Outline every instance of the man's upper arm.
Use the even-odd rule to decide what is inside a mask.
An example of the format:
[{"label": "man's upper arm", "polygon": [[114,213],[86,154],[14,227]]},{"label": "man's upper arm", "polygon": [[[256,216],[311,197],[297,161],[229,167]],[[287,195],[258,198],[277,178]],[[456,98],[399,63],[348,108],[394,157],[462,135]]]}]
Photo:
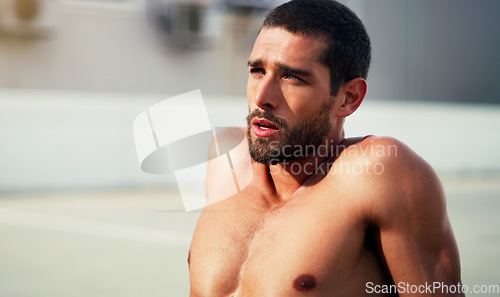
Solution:
[{"label": "man's upper arm", "polygon": [[[380,231],[380,252],[396,285],[403,282],[404,286],[416,286],[424,290],[424,285],[431,285],[435,282],[456,286],[460,284],[460,268],[458,251],[452,230],[447,216],[445,198],[439,179],[431,167],[422,159],[402,143],[390,138],[376,140],[379,145],[396,147],[395,153],[379,158],[384,170],[378,177],[374,203],[371,208],[371,221]],[[428,296],[431,291],[427,290],[416,296]],[[439,296],[442,291],[438,289],[434,293]]]}]

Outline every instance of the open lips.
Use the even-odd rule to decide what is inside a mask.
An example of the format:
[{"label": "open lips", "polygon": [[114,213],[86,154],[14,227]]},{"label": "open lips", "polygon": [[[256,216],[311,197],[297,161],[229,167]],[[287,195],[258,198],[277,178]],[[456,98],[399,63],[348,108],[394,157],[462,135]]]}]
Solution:
[{"label": "open lips", "polygon": [[278,132],[279,132],[279,128],[271,122],[268,120],[260,118],[254,118],[252,121],[252,130],[254,134],[258,137],[269,137],[274,134]]}]

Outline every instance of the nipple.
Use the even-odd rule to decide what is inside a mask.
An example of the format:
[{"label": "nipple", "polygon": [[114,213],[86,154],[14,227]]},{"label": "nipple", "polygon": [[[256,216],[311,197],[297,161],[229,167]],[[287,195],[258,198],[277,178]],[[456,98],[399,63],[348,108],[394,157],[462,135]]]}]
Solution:
[{"label": "nipple", "polygon": [[316,285],[316,281],[313,275],[305,274],[301,275],[296,278],[293,284],[294,288],[299,291],[305,291],[312,290]]}]

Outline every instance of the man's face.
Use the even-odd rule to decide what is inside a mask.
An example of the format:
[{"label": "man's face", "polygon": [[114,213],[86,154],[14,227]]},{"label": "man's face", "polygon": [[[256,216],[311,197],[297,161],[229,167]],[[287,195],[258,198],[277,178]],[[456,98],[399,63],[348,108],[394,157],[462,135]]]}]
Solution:
[{"label": "man's face", "polygon": [[248,63],[250,73],[247,88],[250,112],[247,118],[250,154],[255,161],[266,164],[273,164],[302,157],[313,152],[315,147],[326,142],[331,131],[333,110],[335,101],[330,88],[330,71],[326,66],[320,63],[319,57],[326,44],[319,38],[296,35],[279,28],[263,28],[257,38]]}]

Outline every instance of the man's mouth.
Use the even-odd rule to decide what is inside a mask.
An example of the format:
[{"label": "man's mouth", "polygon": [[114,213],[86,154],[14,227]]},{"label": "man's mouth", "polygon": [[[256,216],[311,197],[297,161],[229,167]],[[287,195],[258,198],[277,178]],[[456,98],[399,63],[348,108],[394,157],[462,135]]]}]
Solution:
[{"label": "man's mouth", "polygon": [[254,118],[252,121],[252,130],[255,135],[259,137],[268,137],[278,132],[279,132],[279,128],[274,124],[268,120],[261,118]]}]

